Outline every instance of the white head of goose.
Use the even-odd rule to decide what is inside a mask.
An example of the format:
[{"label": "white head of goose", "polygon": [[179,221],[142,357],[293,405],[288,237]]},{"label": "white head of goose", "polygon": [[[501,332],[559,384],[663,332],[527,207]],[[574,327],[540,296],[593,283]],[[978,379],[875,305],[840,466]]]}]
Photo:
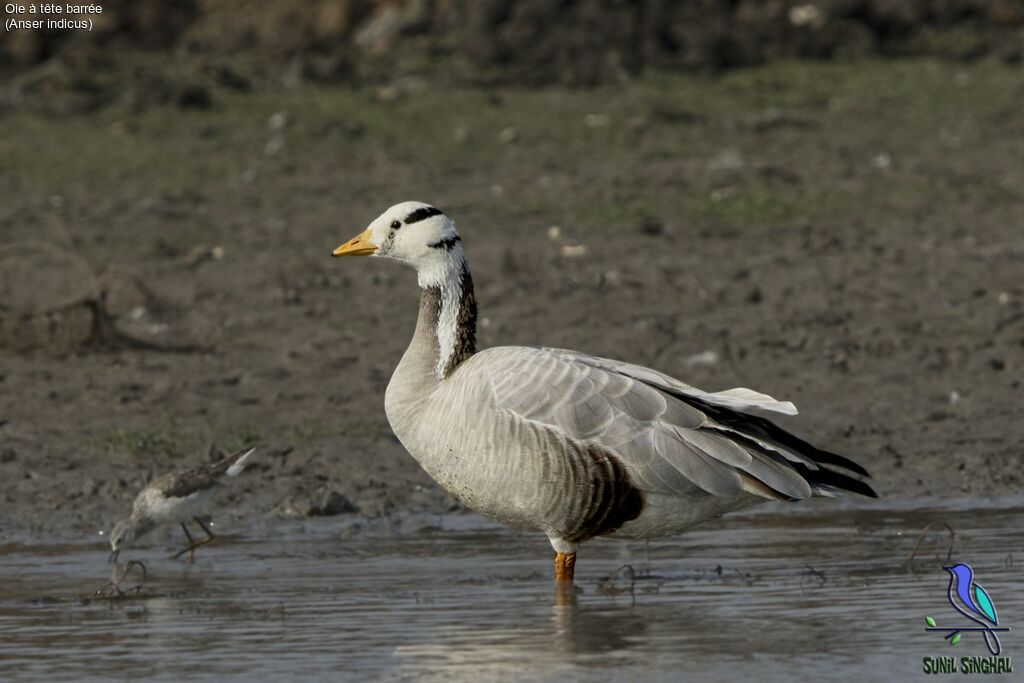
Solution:
[{"label": "white head of goose", "polygon": [[867,471],[849,459],[818,448],[778,427],[768,417],[797,414],[794,405],[745,388],[708,393],[649,368],[572,351],[537,347],[497,347],[477,352],[475,341],[476,305],[471,278],[455,223],[440,210],[424,203],[406,202],[391,207],[358,236],[334,250],[334,256],[384,256],[406,263],[416,268],[422,297],[416,331],[388,386],[384,403],[390,424],[405,448],[439,484],[470,508],[503,523],[542,530],[555,550],[555,579],[571,583],[577,546],[595,537],[645,538],[677,534],[704,521],[765,500],[794,500],[852,492],[875,497],[870,485],[839,470],[867,477]]}]

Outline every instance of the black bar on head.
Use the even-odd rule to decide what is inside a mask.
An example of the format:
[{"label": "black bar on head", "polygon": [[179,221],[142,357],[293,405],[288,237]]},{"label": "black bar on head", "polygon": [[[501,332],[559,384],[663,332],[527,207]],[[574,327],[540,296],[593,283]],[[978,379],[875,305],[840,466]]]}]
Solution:
[{"label": "black bar on head", "polygon": [[442,248],[449,252],[461,239],[457,234],[452,237],[446,238],[434,243],[428,244],[428,247],[438,249]]},{"label": "black bar on head", "polygon": [[404,220],[404,224],[408,225],[436,215],[443,215],[442,211],[432,206],[428,206],[417,209],[409,214]]}]

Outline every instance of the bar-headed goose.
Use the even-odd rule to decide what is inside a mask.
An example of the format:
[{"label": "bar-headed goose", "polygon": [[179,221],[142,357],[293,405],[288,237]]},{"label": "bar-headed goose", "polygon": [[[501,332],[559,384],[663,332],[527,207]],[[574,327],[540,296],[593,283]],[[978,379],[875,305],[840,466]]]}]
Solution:
[{"label": "bar-headed goose", "polygon": [[454,222],[436,207],[414,201],[393,205],[358,236],[335,249],[334,256],[380,256],[404,262],[417,270],[421,299],[416,331],[388,386],[385,398],[386,415],[399,440],[430,476],[466,506],[503,523],[537,529],[546,533],[555,551],[555,579],[572,581],[577,546],[597,536],[640,538],[677,534],[705,520],[766,500],[794,500],[849,491],[875,497],[872,487],[832,467],[867,476],[865,469],[848,459],[817,448],[777,426],[767,417],[796,414],[794,405],[745,388],[709,393],[648,368],[573,351],[538,347],[502,347],[476,350],[476,303],[469,269]]}]

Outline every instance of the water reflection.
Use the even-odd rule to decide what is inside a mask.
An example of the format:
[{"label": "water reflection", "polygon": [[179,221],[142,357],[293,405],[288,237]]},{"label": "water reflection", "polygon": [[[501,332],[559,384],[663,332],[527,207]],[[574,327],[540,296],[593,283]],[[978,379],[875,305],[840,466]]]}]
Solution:
[{"label": "water reflection", "polygon": [[[227,539],[193,567],[164,560],[162,548],[140,553],[149,575],[138,597],[109,601],[90,596],[109,569],[102,547],[19,544],[0,547],[0,680],[119,678],[219,680],[352,678],[362,680],[689,680],[712,681],[757,676],[760,682],[798,678],[845,681],[855,669],[863,680],[914,679],[923,655],[947,654],[923,629],[923,616],[945,610],[945,575],[930,556],[919,555],[913,575],[903,565],[922,527],[945,512],[883,508],[866,511],[821,508],[805,514],[761,514],[715,524],[680,538],[649,544],[596,543],[585,548],[576,569],[580,594],[558,596],[549,575],[549,550],[545,540],[479,523],[460,530],[381,537],[337,532],[330,524],[253,532],[251,539]],[[1024,615],[1024,585],[1008,556],[1021,552],[1022,507],[1005,506],[999,514],[959,505],[955,557],[974,564],[998,602],[1001,616]],[[598,588],[624,561],[638,566],[634,590],[610,595]],[[1011,631],[1003,644],[1009,653],[1019,642]]]},{"label": "water reflection", "polygon": [[605,608],[581,607],[577,601],[571,604],[555,606],[552,622],[556,648],[560,653],[573,656],[600,653],[610,653],[628,650],[632,646],[646,642],[645,637],[649,624],[641,615],[629,609],[609,610]]},{"label": "water reflection", "polygon": [[643,614],[630,609],[628,597],[622,605],[591,605],[576,599],[543,606],[518,614],[516,625],[494,623],[488,614],[479,620],[446,627],[415,643],[398,647],[395,652],[399,662],[394,671],[399,678],[414,677],[418,679],[458,681],[501,680],[514,676],[529,680],[547,680],[559,677],[579,665],[607,666],[607,661],[625,658],[632,648],[644,649],[649,624]]}]

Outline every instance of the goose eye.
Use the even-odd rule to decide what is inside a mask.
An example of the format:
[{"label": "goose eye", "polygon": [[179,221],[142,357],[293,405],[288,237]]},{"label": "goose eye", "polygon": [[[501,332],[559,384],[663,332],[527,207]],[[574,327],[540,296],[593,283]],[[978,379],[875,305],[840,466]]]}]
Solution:
[{"label": "goose eye", "polygon": [[396,230],[400,228],[401,227],[401,223],[397,220],[393,220],[390,225],[391,229],[395,229]]}]

